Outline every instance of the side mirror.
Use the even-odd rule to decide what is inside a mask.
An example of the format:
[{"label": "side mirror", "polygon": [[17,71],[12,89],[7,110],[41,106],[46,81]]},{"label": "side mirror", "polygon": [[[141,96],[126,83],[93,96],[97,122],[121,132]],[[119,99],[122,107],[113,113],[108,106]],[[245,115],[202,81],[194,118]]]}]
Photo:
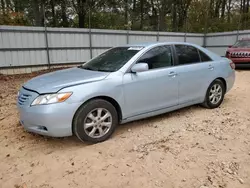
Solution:
[{"label": "side mirror", "polygon": [[232,45],[229,45],[228,48],[232,48]]},{"label": "side mirror", "polygon": [[131,69],[131,70],[133,73],[142,72],[149,70],[148,64],[146,63],[145,63],[141,62],[143,63],[138,63],[134,65],[133,66]]}]

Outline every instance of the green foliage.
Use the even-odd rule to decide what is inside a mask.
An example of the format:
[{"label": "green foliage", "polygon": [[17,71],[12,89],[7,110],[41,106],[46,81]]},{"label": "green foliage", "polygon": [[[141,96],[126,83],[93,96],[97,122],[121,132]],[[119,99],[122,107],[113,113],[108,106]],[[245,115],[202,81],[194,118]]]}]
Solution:
[{"label": "green foliage", "polygon": [[4,14],[2,12],[0,15],[0,25],[17,25],[15,26],[20,25],[18,26],[26,25],[26,26],[30,25],[27,19],[23,13],[15,12],[8,12]]},{"label": "green foliage", "polygon": [[152,30],[167,31],[190,32],[211,32],[230,31],[240,29],[250,29],[250,10],[249,8],[250,0],[162,0],[111,0],[107,1],[103,0],[0,0],[0,25],[24,25],[43,26],[45,24],[51,27],[83,27],[88,28],[90,23],[90,28],[113,29],[122,29],[143,30],[154,31]]}]

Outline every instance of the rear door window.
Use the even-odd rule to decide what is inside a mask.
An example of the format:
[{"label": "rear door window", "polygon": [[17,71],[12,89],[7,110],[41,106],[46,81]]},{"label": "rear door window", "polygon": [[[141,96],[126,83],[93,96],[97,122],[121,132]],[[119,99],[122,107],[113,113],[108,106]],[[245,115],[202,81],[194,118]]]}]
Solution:
[{"label": "rear door window", "polygon": [[194,46],[184,45],[175,45],[176,53],[178,59],[178,63],[179,65],[183,65],[197,63],[201,62],[200,56],[197,48],[193,47]]}]

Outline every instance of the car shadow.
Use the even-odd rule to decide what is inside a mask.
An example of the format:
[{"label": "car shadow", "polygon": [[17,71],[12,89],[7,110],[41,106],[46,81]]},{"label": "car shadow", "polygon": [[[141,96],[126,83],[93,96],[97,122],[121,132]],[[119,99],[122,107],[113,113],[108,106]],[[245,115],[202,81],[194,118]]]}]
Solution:
[{"label": "car shadow", "polygon": [[236,67],[235,71],[236,70],[238,72],[246,71],[250,71],[250,64],[249,66],[241,67]]},{"label": "car shadow", "polygon": [[[195,105],[187,107],[186,107],[173,111],[162,114],[155,116],[150,117],[139,120],[133,121],[128,123],[122,124],[117,128],[122,130],[126,128],[129,129],[132,127],[137,127],[144,126],[146,124],[150,124],[150,125],[158,122],[162,120],[163,119],[167,119],[173,117],[184,116],[192,110],[193,111],[200,110],[204,109],[205,110],[207,109],[200,107],[200,105]],[[119,130],[115,132],[120,132],[120,130]]]},{"label": "car shadow", "polygon": [[[210,110],[208,109],[203,108],[199,105],[195,105],[183,108],[170,112],[155,116],[135,121],[119,125],[110,140],[110,142],[116,142],[118,138],[130,129],[139,130],[139,128],[147,125],[151,125],[161,121],[163,119],[187,115],[191,110],[194,114],[196,112],[194,111],[206,110]],[[58,148],[62,149],[69,148],[73,149],[81,147],[79,148],[95,145],[95,144],[87,142],[82,142],[75,136],[56,138],[44,136],[39,135],[34,133],[30,133],[26,132],[26,136],[28,133],[29,140],[34,140],[31,142],[37,142],[41,143],[46,146],[45,147],[53,149]],[[230,100],[225,99],[224,103],[228,103]]]}]

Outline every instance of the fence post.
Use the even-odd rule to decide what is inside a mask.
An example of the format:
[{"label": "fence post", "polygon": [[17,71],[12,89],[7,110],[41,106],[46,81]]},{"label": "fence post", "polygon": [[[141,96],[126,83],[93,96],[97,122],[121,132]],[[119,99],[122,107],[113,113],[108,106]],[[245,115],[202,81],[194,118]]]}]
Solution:
[{"label": "fence post", "polygon": [[239,40],[239,32],[242,18],[242,13],[240,13],[240,17],[239,17],[237,29],[236,42]]},{"label": "fence post", "polygon": [[127,28],[126,39],[126,43],[129,44],[129,30]]},{"label": "fence post", "polygon": [[89,29],[89,44],[90,50],[89,48],[90,52],[90,58],[91,60],[93,56],[92,47],[92,42],[91,27],[91,11],[90,6],[88,7],[89,9],[88,15],[89,13],[88,17],[89,16],[88,22],[90,23],[88,23]]},{"label": "fence post", "polygon": [[[207,37],[209,22],[208,22],[210,14],[210,11],[207,11],[206,17],[205,20],[205,25],[203,39],[203,47],[206,48],[207,44]],[[211,3],[211,0],[208,0],[208,5],[212,4]]]},{"label": "fence post", "polygon": [[189,18],[186,18],[185,23],[185,29],[184,42],[187,42],[187,19]]},{"label": "fence post", "polygon": [[91,60],[93,56],[92,47],[92,39],[91,28],[89,28],[89,40],[90,54],[90,55]]},{"label": "fence post", "polygon": [[51,66],[50,57],[49,50],[48,39],[48,35],[46,23],[45,16],[45,10],[43,6],[44,12],[44,16],[43,14],[44,18],[44,29],[45,39],[46,49],[47,59],[48,67],[50,70]]},{"label": "fence post", "polygon": [[159,24],[160,20],[159,16],[158,14],[157,25],[157,39],[156,39],[158,43],[159,39],[159,34],[160,26],[160,22]]},{"label": "fence post", "polygon": [[239,30],[237,30],[236,39],[236,43],[239,39]]},{"label": "fence post", "polygon": [[207,33],[204,33],[203,40],[203,47],[206,48],[207,46]]}]

